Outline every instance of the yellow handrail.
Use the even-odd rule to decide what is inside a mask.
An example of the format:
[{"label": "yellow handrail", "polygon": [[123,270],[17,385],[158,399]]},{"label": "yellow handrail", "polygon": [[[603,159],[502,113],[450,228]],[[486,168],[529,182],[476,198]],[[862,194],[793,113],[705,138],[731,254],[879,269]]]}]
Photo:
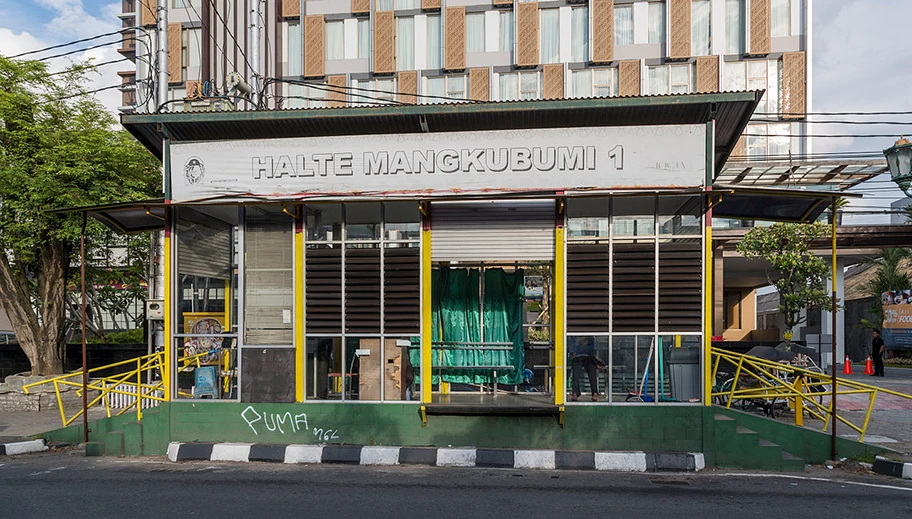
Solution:
[{"label": "yellow handrail", "polygon": [[[795,409],[795,425],[803,425],[804,413],[823,422],[823,430],[827,429],[833,417],[859,433],[859,441],[863,441],[877,395],[883,393],[912,400],[910,395],[848,379],[837,379],[835,395],[851,395],[864,394],[869,396],[867,411],[861,425],[854,424],[834,410],[831,402],[823,405],[822,398],[832,394],[830,375],[784,363],[732,352],[712,347],[711,354],[712,382],[718,380],[722,363],[726,362],[733,370],[734,374],[728,381],[731,385],[714,385],[710,397],[723,399],[723,405],[729,409],[735,400],[761,401],[773,407],[779,399],[787,402],[790,408]],[[821,397],[821,402],[816,401],[814,397]]]},{"label": "yellow handrail", "polygon": [[[160,376],[166,375],[166,368],[164,362],[164,352],[159,352],[90,369],[86,372],[90,374],[132,365],[132,369],[115,374],[90,379],[86,387],[88,391],[99,392],[87,403],[86,410],[103,402],[108,418],[112,416],[111,405],[109,399],[110,395],[124,395],[132,397],[134,401],[116,413],[117,417],[135,408],[138,420],[142,419],[142,406],[144,402],[162,402],[167,400],[167,389],[163,377],[153,383],[143,383],[144,374],[157,371]],[[69,425],[83,414],[82,404],[72,416],[67,416],[61,392],[62,387],[75,387],[77,396],[82,396],[82,370],[72,372],[26,385],[21,388],[27,395],[35,387],[47,384],[53,384],[63,427]],[[178,372],[201,366],[201,357],[208,356],[209,352],[178,358]]]}]

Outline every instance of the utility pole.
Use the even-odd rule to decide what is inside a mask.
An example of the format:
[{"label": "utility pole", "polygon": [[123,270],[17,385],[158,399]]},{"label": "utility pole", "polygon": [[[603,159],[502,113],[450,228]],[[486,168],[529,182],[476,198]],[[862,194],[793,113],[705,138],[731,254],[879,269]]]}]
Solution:
[{"label": "utility pole", "polygon": [[249,17],[250,21],[249,31],[250,51],[250,64],[251,70],[250,81],[250,85],[253,91],[251,95],[251,101],[255,109],[260,109],[260,75],[259,71],[260,63],[259,57],[260,43],[260,36],[261,0],[252,0],[250,3]]},{"label": "utility pole", "polygon": [[166,109],[162,107],[168,100],[168,85],[169,81],[168,66],[168,0],[158,0],[157,7],[157,25],[156,29],[157,51],[158,56],[157,63],[158,66],[155,113]]}]

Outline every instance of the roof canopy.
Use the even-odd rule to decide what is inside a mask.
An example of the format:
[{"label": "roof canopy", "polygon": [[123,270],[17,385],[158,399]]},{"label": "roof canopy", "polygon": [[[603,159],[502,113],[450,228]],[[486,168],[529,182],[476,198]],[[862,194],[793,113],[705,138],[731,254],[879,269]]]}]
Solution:
[{"label": "roof canopy", "polygon": [[237,140],[275,138],[494,130],[610,126],[697,124],[715,120],[715,174],[720,172],[761,97],[762,91],[655,96],[444,104],[408,105],[290,110],[145,114],[125,114],[121,116],[122,125],[151,151],[162,158],[164,136],[173,142]]},{"label": "roof canopy", "polygon": [[126,234],[160,230],[164,230],[165,212],[165,204],[163,198],[103,205],[65,208],[49,211],[51,213],[84,212],[89,216],[99,221],[116,232]]},{"label": "roof canopy", "polygon": [[722,218],[800,223],[813,222],[827,209],[835,197],[860,197],[860,195],[823,191],[771,188],[745,188],[738,186],[729,186],[716,184],[708,196],[718,195],[718,200],[713,206],[713,217]]},{"label": "roof canopy", "polygon": [[720,175],[714,180],[721,184],[749,187],[782,187],[803,186],[834,190],[845,190],[855,186],[889,170],[885,160],[820,161],[740,162],[730,162],[725,165]]}]

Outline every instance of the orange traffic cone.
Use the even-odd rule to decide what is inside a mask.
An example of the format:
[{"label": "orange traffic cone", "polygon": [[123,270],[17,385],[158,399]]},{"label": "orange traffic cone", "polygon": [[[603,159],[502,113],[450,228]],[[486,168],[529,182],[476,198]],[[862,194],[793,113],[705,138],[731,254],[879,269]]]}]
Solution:
[{"label": "orange traffic cone", "polygon": [[844,365],[843,374],[853,374],[852,368],[851,365],[851,361],[848,355],[846,355]]},{"label": "orange traffic cone", "polygon": [[874,371],[871,357],[870,354],[867,358],[864,370],[863,374],[867,375],[873,375]]}]

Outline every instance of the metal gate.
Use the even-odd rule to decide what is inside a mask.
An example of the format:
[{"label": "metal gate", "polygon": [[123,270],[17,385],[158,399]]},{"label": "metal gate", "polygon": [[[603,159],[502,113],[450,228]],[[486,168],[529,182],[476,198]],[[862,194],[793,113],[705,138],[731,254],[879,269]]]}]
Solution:
[{"label": "metal gate", "polygon": [[527,201],[481,201],[459,202],[432,202],[431,207],[431,241],[433,261],[493,262],[534,261],[553,261],[555,253],[555,200],[531,200]]}]

